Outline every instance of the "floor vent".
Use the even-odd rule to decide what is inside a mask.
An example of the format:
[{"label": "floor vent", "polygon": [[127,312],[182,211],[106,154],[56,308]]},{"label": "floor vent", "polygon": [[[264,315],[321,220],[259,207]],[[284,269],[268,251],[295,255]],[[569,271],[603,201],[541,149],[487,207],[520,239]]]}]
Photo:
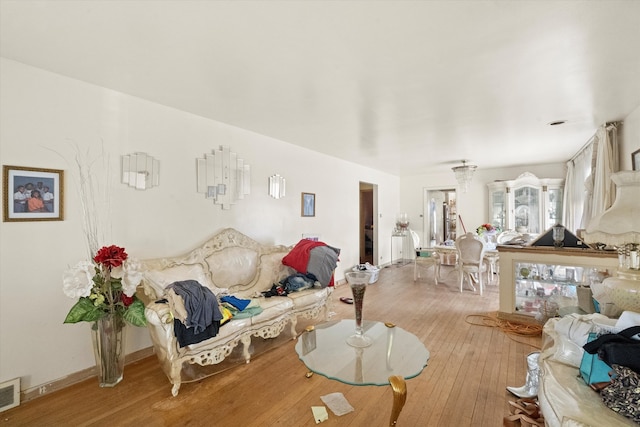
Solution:
[{"label": "floor vent", "polygon": [[20,377],[12,380],[4,382],[0,384],[0,412],[4,411],[17,406],[20,404]]}]

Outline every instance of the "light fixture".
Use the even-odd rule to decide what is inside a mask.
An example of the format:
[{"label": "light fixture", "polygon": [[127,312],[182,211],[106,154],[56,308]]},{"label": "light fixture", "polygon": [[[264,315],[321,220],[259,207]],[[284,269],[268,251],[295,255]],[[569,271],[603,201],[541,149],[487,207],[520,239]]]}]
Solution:
[{"label": "light fixture", "polygon": [[139,190],[143,190],[159,185],[159,161],[155,159],[151,156],[144,153],[137,152],[129,155],[122,156],[122,183],[126,184]]},{"label": "light fixture", "polygon": [[205,154],[205,158],[197,158],[197,192],[205,194],[205,198],[212,199],[215,204],[221,205],[223,209],[227,210],[240,199],[242,199],[250,193],[250,166],[245,164],[243,159],[239,158],[237,153],[231,152],[229,147],[221,145],[219,150],[212,150],[212,154]]},{"label": "light fixture", "polygon": [[461,188],[462,191],[466,193],[470,184],[472,180],[473,175],[478,166],[474,165],[467,165],[466,160],[462,160],[462,166],[458,166],[451,168],[455,174],[456,179]]},{"label": "light fixture", "polygon": [[286,191],[286,181],[284,177],[278,174],[273,174],[275,175],[270,176],[268,180],[268,185],[269,195],[275,199],[279,199],[285,197]]},{"label": "light fixture", "polygon": [[[604,245],[617,248],[619,264],[615,277],[606,278],[602,284],[602,294],[606,301],[615,304],[619,309],[640,312],[640,171],[625,171],[612,174],[612,180],[616,185],[616,197],[613,205],[599,216],[590,221],[584,235],[585,243]],[[594,290],[594,297],[598,294],[597,286]]]}]

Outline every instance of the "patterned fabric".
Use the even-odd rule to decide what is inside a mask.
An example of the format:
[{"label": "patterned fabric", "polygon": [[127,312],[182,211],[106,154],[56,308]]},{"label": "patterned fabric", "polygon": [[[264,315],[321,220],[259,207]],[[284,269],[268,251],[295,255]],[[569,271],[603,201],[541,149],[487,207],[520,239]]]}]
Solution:
[{"label": "patterned fabric", "polygon": [[640,424],[640,375],[631,369],[613,363],[612,368],[617,376],[612,381],[612,383],[600,392],[603,401],[605,405],[614,411]]}]

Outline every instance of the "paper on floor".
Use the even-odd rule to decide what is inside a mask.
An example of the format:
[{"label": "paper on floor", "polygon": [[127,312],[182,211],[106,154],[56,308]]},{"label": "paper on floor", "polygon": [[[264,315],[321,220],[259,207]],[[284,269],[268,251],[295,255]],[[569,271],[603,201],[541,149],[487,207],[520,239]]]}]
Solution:
[{"label": "paper on floor", "polygon": [[311,407],[315,422],[318,424],[324,421],[328,420],[328,413],[325,407],[323,406],[313,406]]},{"label": "paper on floor", "polygon": [[322,396],[321,395],[321,400],[327,405],[336,416],[341,416],[353,411],[355,409],[351,406],[342,393],[337,392]]}]

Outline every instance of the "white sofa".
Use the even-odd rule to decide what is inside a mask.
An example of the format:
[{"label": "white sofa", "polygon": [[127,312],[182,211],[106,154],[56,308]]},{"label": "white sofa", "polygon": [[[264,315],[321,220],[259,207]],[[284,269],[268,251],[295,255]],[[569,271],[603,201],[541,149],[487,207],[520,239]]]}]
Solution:
[{"label": "white sofa", "polygon": [[[539,359],[540,374],[538,396],[539,403],[547,427],[598,427],[637,426],[633,421],[614,412],[604,405],[599,394],[586,385],[579,373],[579,367],[582,356],[582,346],[586,340],[585,333],[593,324],[596,328],[607,325],[607,319],[600,315],[575,315],[576,321],[567,328],[567,318],[553,318],[546,322],[543,331],[543,347]],[[609,322],[608,327],[615,324]]]},{"label": "white sofa", "polygon": [[[182,383],[197,379],[190,375],[190,366],[199,365],[203,366],[219,364],[241,343],[243,359],[248,363],[250,359],[250,345],[255,339],[266,340],[277,337],[288,327],[292,337],[297,337],[296,326],[298,318],[314,319],[322,315],[327,316],[327,305],[332,287],[318,287],[291,293],[286,296],[261,297],[261,292],[270,290],[274,284],[296,272],[282,263],[283,257],[289,253],[292,247],[263,245],[231,228],[219,232],[199,247],[182,256],[142,261],[145,274],[142,284],[146,306],[145,313],[154,348],[163,369],[172,384],[172,394],[176,397]],[[212,290],[215,295],[228,294],[244,299],[256,299],[263,311],[259,314],[245,319],[233,319],[220,327],[219,333],[214,337],[196,344],[180,347],[174,333],[174,319],[168,304],[159,302],[163,297],[166,287],[175,281],[195,280]]]}]

